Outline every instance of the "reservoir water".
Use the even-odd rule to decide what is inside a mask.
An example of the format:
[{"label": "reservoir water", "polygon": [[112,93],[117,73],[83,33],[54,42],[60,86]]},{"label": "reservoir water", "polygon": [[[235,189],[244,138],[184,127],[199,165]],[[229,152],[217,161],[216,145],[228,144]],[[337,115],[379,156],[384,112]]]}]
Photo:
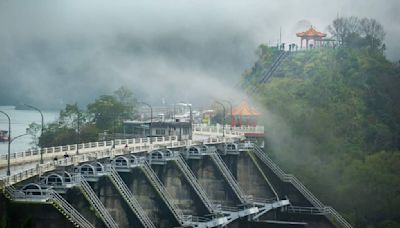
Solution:
[{"label": "reservoir water", "polygon": [[[41,124],[41,117],[39,112],[34,110],[16,110],[14,106],[0,106],[0,110],[3,111],[9,115],[11,120],[11,136],[12,138],[26,133],[26,130],[32,122],[39,124]],[[31,148],[32,137],[30,135],[26,135],[16,139],[12,142],[11,147],[11,153],[16,152],[22,152],[27,150]],[[45,124],[56,120],[58,116],[59,112],[55,111],[43,111],[44,121]],[[0,113],[0,130],[8,130],[8,119],[4,114]],[[8,142],[0,142],[0,154],[6,154],[8,147]]]}]

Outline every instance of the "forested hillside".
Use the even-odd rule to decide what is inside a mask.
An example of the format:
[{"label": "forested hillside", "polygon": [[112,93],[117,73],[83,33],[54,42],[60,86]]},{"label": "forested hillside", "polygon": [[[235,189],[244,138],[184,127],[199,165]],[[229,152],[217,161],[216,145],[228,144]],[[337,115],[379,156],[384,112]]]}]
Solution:
[{"label": "forested hillside", "polygon": [[[270,114],[265,119],[268,147],[268,151],[284,169],[296,175],[325,203],[333,206],[343,213],[356,227],[365,227],[371,225],[378,227],[400,227],[400,73],[400,65],[389,62],[380,51],[376,51],[366,48],[341,47],[337,49],[317,49],[292,53],[278,69],[270,82],[262,85],[260,93],[253,95]],[[277,51],[262,45],[258,50],[259,60],[252,69],[245,72],[243,80],[255,82],[272,61],[266,61]]]}]

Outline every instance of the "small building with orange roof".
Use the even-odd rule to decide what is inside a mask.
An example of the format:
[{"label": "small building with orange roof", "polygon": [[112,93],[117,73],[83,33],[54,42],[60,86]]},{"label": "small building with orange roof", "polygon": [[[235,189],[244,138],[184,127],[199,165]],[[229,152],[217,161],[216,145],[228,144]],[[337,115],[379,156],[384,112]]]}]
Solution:
[{"label": "small building with orange roof", "polygon": [[313,40],[313,47],[320,47],[322,46],[323,38],[327,36],[327,34],[317,31],[312,25],[309,29],[303,32],[296,33],[297,37],[300,37],[301,41],[300,47],[302,48],[303,46],[303,40],[306,40],[306,48],[309,48],[309,40]]},{"label": "small building with orange roof", "polygon": [[[258,117],[260,114],[255,108],[250,106],[247,101],[248,100],[243,100],[239,105],[233,108],[232,113],[233,118],[232,119],[232,125],[239,126],[256,126]],[[234,123],[236,122],[237,124]]]}]

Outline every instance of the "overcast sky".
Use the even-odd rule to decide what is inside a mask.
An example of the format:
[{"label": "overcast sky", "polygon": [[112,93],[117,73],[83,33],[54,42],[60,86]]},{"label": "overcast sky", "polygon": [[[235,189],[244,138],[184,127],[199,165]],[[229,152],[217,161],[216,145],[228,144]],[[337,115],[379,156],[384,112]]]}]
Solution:
[{"label": "overcast sky", "polygon": [[66,103],[79,102],[82,106],[91,101],[98,95],[110,93],[122,85],[132,89],[140,99],[159,104],[163,98],[168,103],[182,100],[195,103],[205,103],[217,97],[234,100],[241,100],[241,95],[232,88],[238,80],[243,71],[251,66],[255,59],[254,52],[257,46],[262,43],[275,44],[279,37],[279,28],[282,27],[282,42],[298,42],[294,33],[301,31],[305,24],[311,24],[321,31],[326,31],[326,28],[337,15],[367,17],[375,18],[384,25],[386,32],[387,56],[393,60],[400,60],[400,1],[396,0],[283,0],[275,1],[259,0],[227,1],[206,0],[142,1],[126,0],[111,1],[95,0],[39,0],[35,1],[15,0],[10,1],[0,0],[0,104],[30,103],[43,107],[63,107]]}]

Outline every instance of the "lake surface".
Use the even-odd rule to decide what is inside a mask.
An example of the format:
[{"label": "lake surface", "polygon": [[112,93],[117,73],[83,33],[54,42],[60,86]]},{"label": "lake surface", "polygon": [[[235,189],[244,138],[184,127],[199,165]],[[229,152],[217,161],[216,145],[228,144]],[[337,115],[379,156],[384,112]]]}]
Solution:
[{"label": "lake surface", "polygon": [[[41,117],[39,112],[34,110],[15,110],[15,107],[11,106],[0,106],[0,110],[4,111],[10,116],[11,122],[11,137],[13,138],[19,135],[25,134],[27,129],[32,122],[39,124],[41,124]],[[32,139],[30,135],[26,135],[19,138],[12,142],[11,147],[11,153],[16,152],[22,152],[32,147],[31,143]],[[44,121],[45,124],[56,120],[59,114],[58,111],[43,111]],[[8,130],[8,122],[7,118],[4,114],[0,113],[0,130]],[[8,149],[8,142],[0,143],[0,154],[6,154]]]}]

